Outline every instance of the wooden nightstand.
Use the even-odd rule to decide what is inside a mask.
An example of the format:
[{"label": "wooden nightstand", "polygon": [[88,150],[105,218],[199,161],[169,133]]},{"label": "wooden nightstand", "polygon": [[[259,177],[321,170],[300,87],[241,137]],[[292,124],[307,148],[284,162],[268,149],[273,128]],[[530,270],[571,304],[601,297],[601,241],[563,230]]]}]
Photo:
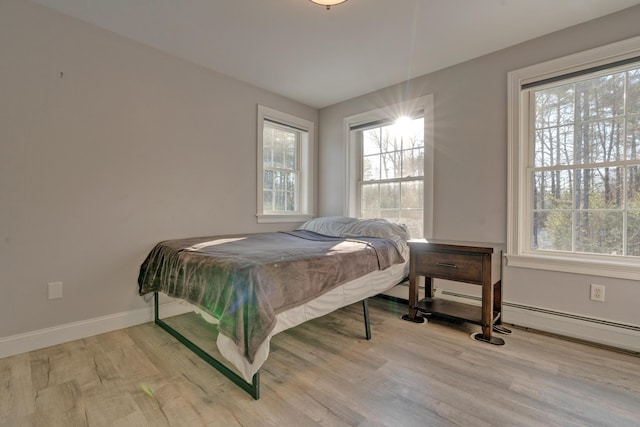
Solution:
[{"label": "wooden nightstand", "polygon": [[[502,293],[501,272],[502,245],[489,243],[478,243],[422,239],[409,241],[410,253],[409,315],[403,315],[403,319],[420,323],[424,321],[420,313],[460,320],[480,325],[482,329],[482,334],[473,334],[475,339],[497,345],[504,345],[504,340],[492,335],[494,325],[500,324],[502,309]],[[480,307],[447,300],[434,298],[433,283],[434,278],[456,281],[482,286],[482,303]],[[420,300],[418,294],[418,276],[425,276],[425,298]]]}]

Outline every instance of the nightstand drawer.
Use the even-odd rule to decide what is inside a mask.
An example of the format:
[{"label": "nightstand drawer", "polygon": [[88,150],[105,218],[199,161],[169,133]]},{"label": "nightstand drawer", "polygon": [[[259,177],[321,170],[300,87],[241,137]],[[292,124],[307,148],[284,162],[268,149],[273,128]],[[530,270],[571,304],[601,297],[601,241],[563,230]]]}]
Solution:
[{"label": "nightstand drawer", "polygon": [[442,252],[426,252],[415,254],[413,259],[416,274],[450,280],[476,283],[481,284],[483,280],[483,256],[472,254],[458,254]]}]

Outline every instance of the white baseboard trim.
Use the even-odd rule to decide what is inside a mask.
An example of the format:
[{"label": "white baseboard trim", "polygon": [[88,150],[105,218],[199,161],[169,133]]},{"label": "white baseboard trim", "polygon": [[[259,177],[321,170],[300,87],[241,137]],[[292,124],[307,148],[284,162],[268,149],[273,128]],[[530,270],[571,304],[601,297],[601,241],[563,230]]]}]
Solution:
[{"label": "white baseboard trim", "polygon": [[[154,321],[153,306],[145,308],[138,309],[61,325],[7,337],[0,339],[0,358],[7,357],[64,343],[141,324]],[[167,317],[181,314],[192,310],[177,302],[173,301],[161,304],[161,312]]]},{"label": "white baseboard trim", "polygon": [[[503,311],[502,318],[503,322],[571,338],[635,352],[640,352],[640,326],[633,325],[552,310],[531,306],[507,302],[503,302]],[[480,298],[452,292],[442,291],[440,297],[470,304],[480,305]]]},{"label": "white baseboard trim", "polygon": [[[503,302],[503,321],[510,324],[613,347],[640,353],[640,327],[610,321],[554,311],[536,307]],[[153,321],[153,307],[138,309],[61,325],[21,334],[0,338],[0,358],[7,357],[67,342],[117,330]],[[175,301],[160,304],[164,318],[189,312],[190,308]],[[481,304],[478,297],[438,290],[437,296],[443,298],[476,305]]]}]

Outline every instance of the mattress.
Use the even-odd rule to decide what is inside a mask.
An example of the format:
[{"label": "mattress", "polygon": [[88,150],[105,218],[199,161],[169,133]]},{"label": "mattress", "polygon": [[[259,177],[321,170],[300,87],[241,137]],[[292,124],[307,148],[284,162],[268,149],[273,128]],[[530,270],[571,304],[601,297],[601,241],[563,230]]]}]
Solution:
[{"label": "mattress", "polygon": [[[305,322],[325,315],[338,309],[384,292],[401,282],[409,274],[409,262],[400,263],[383,270],[378,270],[344,284],[302,305],[290,309],[278,314],[276,325],[259,348],[254,358],[254,362],[250,363],[241,353],[233,341],[223,334],[218,334],[216,344],[222,356],[230,362],[247,382],[251,382],[253,376],[260,368],[268,358],[271,338],[278,333],[299,325]],[[195,312],[200,314],[207,322],[217,324],[217,319],[186,301],[181,301]],[[408,252],[403,254],[404,258],[409,260]]]}]

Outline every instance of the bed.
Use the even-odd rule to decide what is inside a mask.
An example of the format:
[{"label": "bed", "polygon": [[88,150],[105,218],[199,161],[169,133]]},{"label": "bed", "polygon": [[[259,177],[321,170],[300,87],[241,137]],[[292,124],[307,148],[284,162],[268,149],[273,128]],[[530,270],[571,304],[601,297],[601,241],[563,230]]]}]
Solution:
[{"label": "bed", "polygon": [[[346,217],[324,217],[308,221],[296,230],[288,232],[262,233],[245,235],[202,237],[168,240],[158,243],[149,254],[141,266],[138,281],[140,295],[154,293],[155,322],[255,398],[259,398],[259,369],[268,357],[270,339],[275,334],[353,303],[363,301],[367,340],[370,336],[366,299],[383,292],[401,282],[408,274],[408,233],[405,226],[380,219],[358,219]],[[178,299],[209,322],[217,324],[216,346],[222,356],[235,370],[203,350],[159,317],[159,293]]]}]

